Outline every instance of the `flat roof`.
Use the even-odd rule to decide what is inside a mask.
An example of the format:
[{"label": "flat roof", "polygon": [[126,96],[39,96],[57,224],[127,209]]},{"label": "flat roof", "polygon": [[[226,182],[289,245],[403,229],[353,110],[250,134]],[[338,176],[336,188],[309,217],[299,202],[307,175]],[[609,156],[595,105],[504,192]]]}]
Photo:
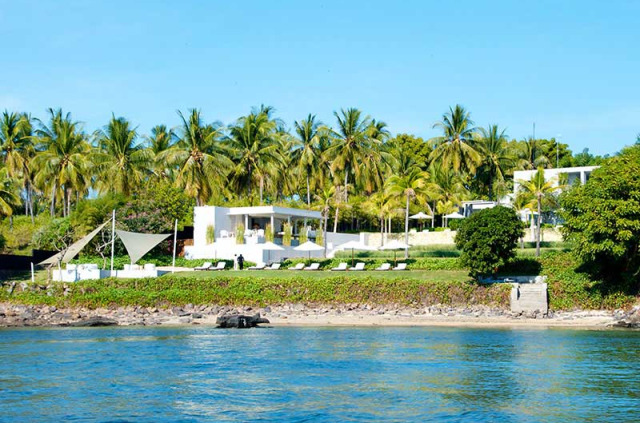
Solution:
[{"label": "flat roof", "polygon": [[247,215],[257,217],[268,217],[272,216],[277,217],[297,217],[315,219],[322,219],[322,212],[316,211],[274,206],[253,206],[251,207],[230,207],[227,215],[235,216],[242,215]]}]

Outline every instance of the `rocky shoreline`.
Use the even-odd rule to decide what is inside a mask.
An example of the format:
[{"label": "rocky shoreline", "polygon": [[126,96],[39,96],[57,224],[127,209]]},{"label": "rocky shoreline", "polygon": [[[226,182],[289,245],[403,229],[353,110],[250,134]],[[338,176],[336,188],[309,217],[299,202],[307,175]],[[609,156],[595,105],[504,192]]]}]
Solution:
[{"label": "rocky shoreline", "polygon": [[463,326],[566,326],[612,327],[640,328],[640,305],[628,310],[604,311],[600,310],[584,311],[570,311],[542,313],[513,313],[507,310],[482,306],[466,307],[454,307],[438,305],[421,308],[395,306],[377,306],[366,304],[325,305],[311,306],[300,304],[290,304],[260,308],[207,305],[188,305],[181,307],[164,308],[150,307],[118,307],[91,309],[83,308],[67,308],[59,309],[53,306],[37,306],[0,303],[0,327],[105,326],[109,325],[130,326],[187,325],[214,325],[217,317],[230,314],[259,314],[269,319],[272,325],[311,325],[400,326],[429,325],[444,326],[448,325]]}]

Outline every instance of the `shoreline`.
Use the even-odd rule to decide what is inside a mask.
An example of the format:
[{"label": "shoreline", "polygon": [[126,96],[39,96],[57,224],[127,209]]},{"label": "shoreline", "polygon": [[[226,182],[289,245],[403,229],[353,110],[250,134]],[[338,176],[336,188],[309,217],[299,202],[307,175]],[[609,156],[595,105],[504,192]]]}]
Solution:
[{"label": "shoreline", "polygon": [[121,307],[90,309],[82,308],[70,308],[58,309],[52,306],[34,306],[6,303],[0,303],[0,328],[21,327],[109,326],[215,326],[217,317],[228,314],[260,315],[269,320],[267,327],[457,327],[480,328],[562,328],[603,329],[623,327],[640,328],[640,306],[627,310],[590,310],[518,314],[503,309],[480,306],[474,307],[452,307],[439,305],[421,308],[361,305],[306,306],[301,304],[292,304],[259,308],[200,305],[167,308],[145,307]]}]

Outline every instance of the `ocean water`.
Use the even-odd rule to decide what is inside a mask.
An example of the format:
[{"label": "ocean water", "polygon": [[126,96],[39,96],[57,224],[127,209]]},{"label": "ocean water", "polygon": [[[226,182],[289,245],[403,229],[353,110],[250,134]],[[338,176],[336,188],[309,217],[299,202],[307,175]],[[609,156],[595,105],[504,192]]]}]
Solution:
[{"label": "ocean water", "polygon": [[61,421],[142,422],[185,421],[341,422],[346,421],[425,422],[432,421],[453,422],[640,422],[640,332],[613,330],[413,328],[272,328],[245,330],[224,330],[207,327],[153,328],[103,328],[0,329],[0,422]]}]

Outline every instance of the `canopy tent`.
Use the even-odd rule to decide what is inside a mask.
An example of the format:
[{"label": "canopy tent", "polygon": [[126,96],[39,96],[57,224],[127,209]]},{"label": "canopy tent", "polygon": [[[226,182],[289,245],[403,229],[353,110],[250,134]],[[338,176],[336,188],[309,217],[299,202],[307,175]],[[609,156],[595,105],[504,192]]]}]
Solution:
[{"label": "canopy tent", "polygon": [[120,238],[124,244],[133,264],[153,248],[172,234],[150,234],[131,232],[120,230],[116,230],[116,233]]},{"label": "canopy tent", "polygon": [[424,212],[420,211],[419,213],[409,216],[410,219],[432,219],[434,218],[430,215],[425,214]]},{"label": "canopy tent", "polygon": [[67,263],[73,259],[95,236],[109,223],[111,219],[110,219],[88,234],[68,247],[66,251],[62,251],[43,261],[37,264],[42,265],[53,264],[57,264],[58,262]]},{"label": "canopy tent", "polygon": [[352,268],[354,265],[354,250],[375,251],[376,249],[377,248],[373,247],[363,244],[358,241],[349,241],[349,242],[339,245],[336,249],[340,250],[344,250],[351,249],[352,255]]},{"label": "canopy tent", "polygon": [[381,250],[394,250],[394,261],[397,266],[397,250],[407,250],[411,247],[409,245],[397,240],[394,240],[390,242],[379,248]]},{"label": "canopy tent", "polygon": [[298,246],[293,248],[294,250],[299,251],[308,251],[309,253],[309,259],[310,257],[310,252],[313,251],[320,251],[325,249],[321,246],[312,241],[308,241]]}]

